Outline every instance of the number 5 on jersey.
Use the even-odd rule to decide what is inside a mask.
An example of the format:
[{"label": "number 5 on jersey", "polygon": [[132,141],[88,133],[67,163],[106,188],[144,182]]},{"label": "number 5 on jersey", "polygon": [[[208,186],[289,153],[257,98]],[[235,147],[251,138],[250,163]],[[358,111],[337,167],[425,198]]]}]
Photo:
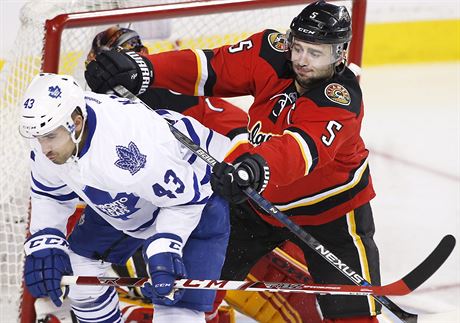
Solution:
[{"label": "number 5 on jersey", "polygon": [[251,40],[244,40],[246,41],[242,41],[235,45],[229,47],[228,50],[231,53],[236,53],[246,49],[247,50],[251,49],[253,46],[253,45]]},{"label": "number 5 on jersey", "polygon": [[[179,194],[184,192],[185,186],[183,182],[179,179],[173,170],[170,169],[166,171],[164,178],[164,183],[168,185],[169,188],[172,184],[175,193]],[[178,197],[174,194],[173,194],[172,190],[169,190],[163,186],[158,183],[155,183],[152,187],[154,193],[159,197],[167,196],[169,198],[175,198]]]},{"label": "number 5 on jersey", "polygon": [[[321,139],[324,144],[329,147],[332,143],[334,140],[336,136],[336,132],[340,131],[341,127],[342,129],[342,124],[339,123],[339,122],[332,120],[333,121],[329,121],[326,127],[327,130],[329,134],[329,137],[325,135],[322,136]],[[335,132],[334,133],[334,128],[337,131]]]}]

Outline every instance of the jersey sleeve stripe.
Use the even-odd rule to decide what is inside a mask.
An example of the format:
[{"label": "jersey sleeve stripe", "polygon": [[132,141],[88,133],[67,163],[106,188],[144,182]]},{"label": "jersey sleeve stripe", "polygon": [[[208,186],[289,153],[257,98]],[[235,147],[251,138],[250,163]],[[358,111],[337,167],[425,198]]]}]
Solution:
[{"label": "jersey sleeve stripe", "polygon": [[197,177],[195,173],[193,175],[193,188],[195,193],[193,198],[187,203],[183,205],[196,204],[197,200],[198,202],[201,196],[200,189]]},{"label": "jersey sleeve stripe", "polygon": [[239,127],[241,128],[236,128],[231,130],[226,134],[225,134],[228,138],[232,140],[238,136],[242,134],[246,135],[246,139],[247,137],[247,128],[245,127]]},{"label": "jersey sleeve stripe", "polygon": [[[211,176],[211,167],[210,165],[206,165],[206,170],[205,174],[200,182],[200,186],[201,185],[207,184],[210,180]],[[209,151],[209,146],[212,140],[214,133],[214,131],[210,130],[209,129],[209,134],[206,141],[206,150]]]},{"label": "jersey sleeve stripe", "polygon": [[208,75],[207,64],[207,59],[205,53],[201,50],[192,50],[196,57],[197,63],[197,77],[194,89],[194,95],[197,96],[203,96],[205,95],[204,88]]},{"label": "jersey sleeve stripe", "polygon": [[209,150],[209,146],[213,137],[214,133],[214,131],[210,130],[209,129],[209,133],[206,140],[206,149]]},{"label": "jersey sleeve stripe", "polygon": [[225,155],[225,159],[226,158],[232,154],[236,149],[242,145],[247,144],[249,143],[248,136],[248,134],[246,133],[242,133],[238,135],[231,140],[231,146],[230,148]]},{"label": "jersey sleeve stripe", "polygon": [[[331,205],[337,205],[337,201],[342,193],[347,192],[344,198],[348,199],[355,194],[349,191],[361,185],[367,185],[369,176],[368,159],[366,158],[360,166],[352,172],[350,179],[345,183],[317,194],[299,199],[289,203],[283,204],[276,203],[276,206],[282,211],[287,211],[296,208],[316,205],[331,198],[335,199]],[[305,215],[306,210],[303,210],[303,211]],[[314,211],[319,212],[318,209]]]},{"label": "jersey sleeve stripe", "polygon": [[311,137],[307,133],[302,130],[298,128],[291,127],[285,130],[284,133],[291,136],[295,139],[298,144],[304,160],[305,162],[305,169],[304,176],[308,175],[309,173],[313,171],[317,164],[318,160],[318,154],[315,143]]},{"label": "jersey sleeve stripe", "polygon": [[200,146],[201,144],[200,138],[193,127],[193,126],[190,120],[186,118],[182,118],[181,121],[183,122],[190,137],[193,141],[195,144]]},{"label": "jersey sleeve stripe", "polygon": [[58,190],[65,187],[67,186],[65,184],[57,187],[53,187],[47,186],[41,183],[34,177],[32,171],[31,174],[31,178],[33,182],[33,183],[36,187],[42,191],[48,191],[46,192]]},{"label": "jersey sleeve stripe", "polygon": [[206,167],[206,172],[201,181],[200,182],[201,185],[204,185],[208,183],[209,181],[210,183],[211,173],[211,167],[212,166],[208,165]]},{"label": "jersey sleeve stripe", "polygon": [[156,109],[155,112],[161,116],[170,115],[172,114],[167,110],[163,109]]},{"label": "jersey sleeve stripe", "polygon": [[206,81],[204,87],[204,94],[209,96],[213,96],[213,88],[217,81],[217,77],[215,72],[211,64],[211,61],[214,56],[214,52],[211,50],[203,50],[204,53],[206,57],[207,69],[206,67],[207,74]]},{"label": "jersey sleeve stripe", "polygon": [[[201,143],[200,138],[196,132],[195,131],[192,124],[191,123],[187,118],[182,118],[181,120],[184,124],[189,135],[190,139],[192,139],[193,142],[199,146],[200,146]],[[198,155],[192,154],[188,160],[189,165],[190,164],[193,164],[196,160]]]},{"label": "jersey sleeve stripe", "polygon": [[73,192],[68,194],[62,195],[54,195],[40,191],[36,190],[32,188],[31,191],[36,194],[39,195],[43,196],[59,201],[68,201],[79,198],[77,194]]}]

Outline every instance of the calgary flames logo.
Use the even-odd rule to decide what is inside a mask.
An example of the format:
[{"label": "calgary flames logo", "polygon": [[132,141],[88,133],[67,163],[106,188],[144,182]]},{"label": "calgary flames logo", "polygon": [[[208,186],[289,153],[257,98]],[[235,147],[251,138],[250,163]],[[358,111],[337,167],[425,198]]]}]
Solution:
[{"label": "calgary flames logo", "polygon": [[264,133],[261,131],[262,125],[262,124],[259,120],[250,130],[249,135],[249,141],[252,145],[257,146],[264,142],[269,140],[273,135],[274,134],[268,133]]},{"label": "calgary flames logo", "polygon": [[341,85],[337,83],[331,83],[326,87],[324,92],[327,98],[333,102],[343,105],[348,106],[351,102],[351,98],[349,93],[347,89]]}]

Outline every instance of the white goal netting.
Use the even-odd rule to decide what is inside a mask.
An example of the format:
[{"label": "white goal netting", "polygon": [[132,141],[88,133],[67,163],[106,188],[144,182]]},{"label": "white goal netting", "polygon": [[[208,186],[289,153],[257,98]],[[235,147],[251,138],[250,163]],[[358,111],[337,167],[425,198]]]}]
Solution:
[{"label": "white goal netting", "polygon": [[[41,1],[31,0],[25,4],[20,13],[21,26],[9,56],[4,58],[5,63],[0,73],[0,256],[0,294],[0,322],[17,322],[20,311],[23,257],[22,248],[26,233],[28,221],[29,193],[29,182],[28,151],[26,143],[18,133],[18,121],[19,101],[29,82],[41,69],[43,41],[45,34],[44,26],[47,19],[51,19],[59,14],[123,8],[147,5],[175,4],[179,7],[197,0],[153,0],[149,1],[111,0],[51,0]],[[216,12],[195,16],[188,16],[185,8],[181,14],[185,17],[178,17],[160,20],[136,21],[119,23],[120,26],[131,28],[138,31],[151,53],[167,50],[186,48],[210,48],[225,44],[235,43],[253,33],[269,27],[284,32],[292,19],[309,1],[297,1],[302,4],[285,6],[284,0],[279,0],[279,6],[267,9],[256,9],[227,13]],[[72,74],[83,85],[85,84],[83,76],[84,62],[94,36],[112,24],[107,24],[102,17],[96,26],[66,29],[63,31],[58,63],[59,73]],[[350,7],[351,1],[339,3]],[[242,1],[209,1],[225,3]],[[23,319],[23,323],[31,319]]]}]

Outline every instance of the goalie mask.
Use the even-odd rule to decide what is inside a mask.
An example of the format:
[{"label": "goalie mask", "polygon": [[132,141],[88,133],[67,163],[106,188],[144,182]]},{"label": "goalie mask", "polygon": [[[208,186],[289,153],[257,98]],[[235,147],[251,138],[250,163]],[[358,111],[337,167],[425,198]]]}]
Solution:
[{"label": "goalie mask", "polygon": [[319,57],[314,50],[307,50],[307,54],[312,63],[317,66],[334,64],[340,61],[345,62],[346,58],[345,53],[352,36],[351,23],[351,19],[346,7],[329,4],[323,1],[318,1],[305,7],[299,15],[294,18],[287,33],[287,42],[290,55],[296,40],[310,44],[312,48],[317,48],[319,44],[322,49]]},{"label": "goalie mask", "polygon": [[25,93],[20,107],[21,111],[19,126],[19,131],[22,136],[30,139],[39,137],[47,134],[62,126],[70,133],[73,142],[77,144],[81,139],[81,133],[79,138],[75,138],[75,125],[71,115],[78,108],[85,120],[87,115],[85,97],[84,92],[72,76],[46,73],[40,73],[32,80]]},{"label": "goalie mask", "polygon": [[131,50],[135,52],[140,52],[147,49],[143,44],[137,32],[133,30],[126,28],[122,28],[115,26],[113,26],[97,34],[93,40],[91,49],[87,56],[86,62],[85,63],[86,65],[90,62],[95,59],[95,57],[103,51],[107,51],[113,48],[121,47],[126,50]]}]

